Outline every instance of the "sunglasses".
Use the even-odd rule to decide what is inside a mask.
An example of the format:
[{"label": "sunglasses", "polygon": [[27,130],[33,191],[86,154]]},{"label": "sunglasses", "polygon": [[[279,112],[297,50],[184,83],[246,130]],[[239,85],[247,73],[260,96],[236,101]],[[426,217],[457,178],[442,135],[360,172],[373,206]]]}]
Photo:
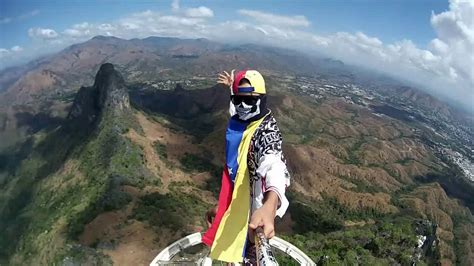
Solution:
[{"label": "sunglasses", "polygon": [[261,98],[258,96],[246,96],[234,95],[230,97],[232,98],[231,99],[233,104],[237,105],[243,102],[248,105],[255,105],[258,101]]}]

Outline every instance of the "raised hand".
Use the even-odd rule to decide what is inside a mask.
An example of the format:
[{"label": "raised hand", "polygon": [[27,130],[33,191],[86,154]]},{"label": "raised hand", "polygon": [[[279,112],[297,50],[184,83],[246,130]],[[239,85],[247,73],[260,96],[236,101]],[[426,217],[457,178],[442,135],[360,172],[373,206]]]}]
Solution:
[{"label": "raised hand", "polygon": [[229,73],[225,71],[221,73],[219,73],[218,78],[218,83],[220,83],[230,87],[232,86],[234,75],[235,69],[233,69],[229,75]]}]

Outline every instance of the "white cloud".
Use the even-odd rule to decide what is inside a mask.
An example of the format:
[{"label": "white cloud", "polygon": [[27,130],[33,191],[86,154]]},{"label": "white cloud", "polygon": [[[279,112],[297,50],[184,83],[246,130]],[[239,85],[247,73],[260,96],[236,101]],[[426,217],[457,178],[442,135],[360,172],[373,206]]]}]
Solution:
[{"label": "white cloud", "polygon": [[73,37],[80,37],[85,36],[84,32],[80,31],[76,29],[66,29],[63,33],[66,35]]},{"label": "white cloud", "polygon": [[113,25],[106,23],[107,24],[102,24],[98,25],[98,29],[102,31],[114,31],[116,29]]},{"label": "white cloud", "polygon": [[468,1],[452,0],[450,3],[450,10],[439,14],[432,14],[431,19],[431,23],[437,34],[437,38],[431,41],[430,46],[431,50],[439,56],[445,65],[449,65],[452,69],[453,75],[462,80],[469,81],[471,88],[474,88],[474,73],[473,69],[474,59],[474,1]]},{"label": "white cloud", "polygon": [[87,29],[92,26],[90,25],[92,24],[87,23],[89,22],[84,22],[82,23],[81,23],[73,25],[73,28],[78,29]]},{"label": "white cloud", "polygon": [[18,46],[13,46],[11,49],[11,51],[16,52],[22,52],[23,50],[23,48],[17,45]]},{"label": "white cloud", "polygon": [[237,12],[242,15],[247,16],[253,19],[258,22],[265,24],[277,25],[281,26],[294,27],[307,27],[311,24],[306,18],[306,17],[298,15],[299,16],[288,16],[278,15],[270,13],[260,11],[252,10],[242,9]]},{"label": "white cloud", "polygon": [[204,21],[203,20],[198,18],[190,18],[174,16],[162,16],[156,19],[157,22],[161,22],[165,24],[166,25],[170,25],[181,26],[188,26],[190,27],[197,26]]},{"label": "white cloud", "polygon": [[151,11],[146,11],[139,13],[135,13],[116,22],[117,27],[112,31],[110,31],[113,35],[124,38],[128,38],[147,37],[151,35],[182,37],[203,37],[202,32],[205,27],[207,27],[206,18],[202,17],[189,17],[182,14],[170,15],[166,15]]},{"label": "white cloud", "polygon": [[38,10],[32,10],[32,11],[22,14],[17,17],[19,19],[25,19],[36,16],[36,15],[40,14],[40,11]]},{"label": "white cloud", "polygon": [[57,38],[59,36],[57,32],[56,31],[52,29],[42,28],[31,28],[28,30],[28,34],[31,38],[38,39],[42,39],[44,40]]},{"label": "white cloud", "polygon": [[0,66],[3,66],[4,63],[3,62],[7,60],[18,59],[19,57],[19,53],[21,58],[21,53],[23,50],[23,48],[19,46],[14,46],[10,49],[0,48],[0,59],[2,59],[0,62]]},{"label": "white cloud", "polygon": [[0,59],[1,59],[7,56],[11,53],[8,49],[2,48],[0,48]]},{"label": "white cloud", "polygon": [[178,11],[180,9],[180,5],[179,0],[173,0],[171,6],[173,11]]},{"label": "white cloud", "polygon": [[213,17],[214,15],[213,11],[209,8],[202,6],[201,6],[197,8],[188,8],[185,12],[186,15],[190,17]]},{"label": "white cloud", "polygon": [[[262,14],[248,10],[244,12],[240,9],[239,14],[253,14],[252,19],[259,23],[235,22],[230,21],[222,26],[235,35],[245,36],[248,41],[285,47],[289,47],[306,51],[316,51],[352,64],[360,65],[420,84],[420,88],[425,89],[436,95],[449,98],[463,103],[467,106],[473,106],[474,100],[474,25],[473,21],[474,9],[474,1],[451,0],[449,11],[432,15],[431,22],[437,36],[426,49],[418,47],[410,40],[403,40],[393,43],[384,43],[379,39],[360,32],[355,33],[341,32],[323,36],[295,28],[304,25],[303,23],[291,23],[286,18],[270,19],[273,15],[268,13]],[[232,36],[216,29],[214,37],[223,41],[232,40]]]},{"label": "white cloud", "polygon": [[18,15],[18,16],[11,18],[13,17],[5,17],[0,19],[0,24],[7,24],[15,21],[20,20],[26,19],[37,15],[41,13],[40,12],[39,10],[32,10],[32,11]]},{"label": "white cloud", "polygon": [[80,38],[91,37],[97,33],[101,30],[106,30],[107,26],[106,24],[101,24],[97,26],[89,23],[87,22],[82,22],[84,23],[75,24],[70,28],[67,29],[63,31],[63,34],[74,39]]},{"label": "white cloud", "polygon": [[213,10],[207,7],[203,6],[202,6],[195,8],[187,8],[183,10],[181,9],[179,0],[173,0],[171,4],[171,10],[175,13],[180,13],[186,16],[190,17],[194,17],[209,18],[214,16],[214,14]]}]

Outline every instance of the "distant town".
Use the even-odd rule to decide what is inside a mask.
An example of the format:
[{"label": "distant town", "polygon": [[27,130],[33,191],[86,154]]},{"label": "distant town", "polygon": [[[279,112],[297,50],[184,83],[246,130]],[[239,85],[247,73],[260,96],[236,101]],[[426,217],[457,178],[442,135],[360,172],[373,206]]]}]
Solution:
[{"label": "distant town", "polygon": [[[386,116],[403,120],[412,124],[412,130],[417,133],[420,139],[430,142],[430,146],[446,157],[450,161],[460,167],[466,178],[474,183],[474,146],[472,132],[468,125],[461,124],[457,121],[451,121],[436,112],[417,106],[396,94],[384,95],[387,91],[381,91],[376,88],[364,88],[359,85],[347,83],[336,83],[333,81],[308,77],[287,77],[279,81],[287,85],[289,89],[298,94],[303,94],[309,96],[317,102],[328,97],[337,97],[349,104],[355,104],[373,111],[374,115],[381,116]],[[426,138],[427,131],[436,136],[434,143]]]}]

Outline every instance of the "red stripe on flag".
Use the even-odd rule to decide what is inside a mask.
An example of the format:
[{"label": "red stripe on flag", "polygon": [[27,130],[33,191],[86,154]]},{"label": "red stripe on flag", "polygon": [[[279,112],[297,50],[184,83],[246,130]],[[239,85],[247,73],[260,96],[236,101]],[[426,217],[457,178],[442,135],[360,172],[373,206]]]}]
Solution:
[{"label": "red stripe on flag", "polygon": [[221,190],[220,191],[217,211],[216,215],[211,226],[202,237],[202,242],[211,248],[213,242],[222,218],[230,205],[232,199],[233,189],[233,184],[230,180],[230,175],[229,175],[227,167],[224,167],[224,170],[222,176]]}]

